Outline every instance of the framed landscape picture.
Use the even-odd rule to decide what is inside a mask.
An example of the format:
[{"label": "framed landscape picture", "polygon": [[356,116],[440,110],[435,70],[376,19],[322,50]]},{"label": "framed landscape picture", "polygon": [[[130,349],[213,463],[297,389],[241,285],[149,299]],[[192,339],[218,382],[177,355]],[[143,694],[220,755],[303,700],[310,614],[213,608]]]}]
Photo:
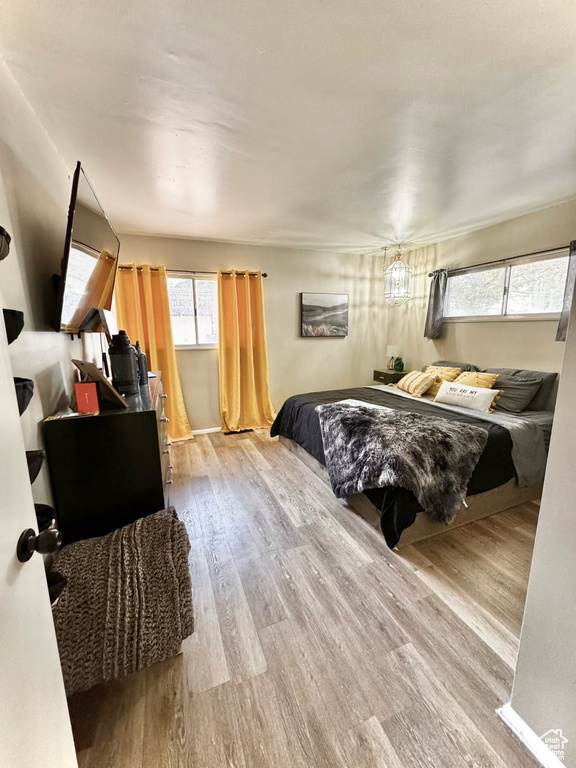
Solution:
[{"label": "framed landscape picture", "polygon": [[348,294],[322,293],[302,293],[301,294],[301,337],[344,337],[348,335]]}]

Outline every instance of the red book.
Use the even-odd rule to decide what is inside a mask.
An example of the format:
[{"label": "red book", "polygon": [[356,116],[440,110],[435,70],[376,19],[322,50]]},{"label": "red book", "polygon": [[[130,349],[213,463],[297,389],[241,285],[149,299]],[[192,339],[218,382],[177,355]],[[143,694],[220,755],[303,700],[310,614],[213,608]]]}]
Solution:
[{"label": "red book", "polygon": [[98,414],[100,410],[98,400],[97,384],[94,382],[87,382],[83,383],[75,383],[75,390],[77,405],[77,409],[78,413],[85,413]]}]

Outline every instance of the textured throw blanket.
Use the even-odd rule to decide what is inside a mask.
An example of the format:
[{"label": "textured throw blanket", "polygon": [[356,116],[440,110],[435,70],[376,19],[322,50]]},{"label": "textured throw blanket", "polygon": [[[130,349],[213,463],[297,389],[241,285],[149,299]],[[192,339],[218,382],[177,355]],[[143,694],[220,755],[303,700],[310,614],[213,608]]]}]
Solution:
[{"label": "textured throw blanket", "polygon": [[469,480],[487,442],[488,432],[480,427],[414,413],[398,412],[362,405],[334,403],[317,406],[321,429],[327,468],[334,493],[340,498],[370,489],[390,486],[403,488],[412,492],[424,511],[436,520],[447,523],[452,522],[465,496]]},{"label": "textured throw blanket", "polygon": [[121,677],[177,654],[183,639],[193,632],[192,594],[188,564],[189,540],[184,524],[178,519],[173,507],[136,521],[103,537],[76,542],[64,548],[55,558],[54,568],[68,578],[68,583],[53,611],[64,680],[67,694],[87,689],[103,681]]}]

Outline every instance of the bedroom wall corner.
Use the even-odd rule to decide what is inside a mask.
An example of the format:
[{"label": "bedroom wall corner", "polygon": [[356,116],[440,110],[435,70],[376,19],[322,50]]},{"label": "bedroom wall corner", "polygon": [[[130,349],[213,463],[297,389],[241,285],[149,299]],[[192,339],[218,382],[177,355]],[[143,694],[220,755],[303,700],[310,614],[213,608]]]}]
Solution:
[{"label": "bedroom wall corner", "polygon": [[566,245],[576,236],[576,199],[536,212],[408,252],[405,258],[414,270],[414,289],[412,299],[403,307],[387,309],[389,335],[404,344],[405,360],[408,368],[419,368],[437,359],[472,362],[480,367],[495,366],[560,371],[565,345],[555,341],[557,321],[521,321],[445,323],[441,339],[433,341],[425,339],[423,335],[428,299],[430,280],[427,274],[436,268],[455,268]]}]

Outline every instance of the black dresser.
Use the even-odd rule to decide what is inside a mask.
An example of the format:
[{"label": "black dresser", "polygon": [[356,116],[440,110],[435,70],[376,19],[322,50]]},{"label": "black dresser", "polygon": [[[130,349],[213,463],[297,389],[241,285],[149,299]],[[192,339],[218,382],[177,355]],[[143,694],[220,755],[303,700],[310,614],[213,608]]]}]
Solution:
[{"label": "black dresser", "polygon": [[149,388],[143,388],[140,395],[126,396],[128,408],[106,410],[95,416],[79,415],[68,409],[58,413],[43,422],[44,440],[58,526],[63,535],[63,544],[106,534],[139,518],[168,507],[168,492],[171,482],[170,446],[166,432],[167,418],[164,413],[161,375],[155,371]]}]

